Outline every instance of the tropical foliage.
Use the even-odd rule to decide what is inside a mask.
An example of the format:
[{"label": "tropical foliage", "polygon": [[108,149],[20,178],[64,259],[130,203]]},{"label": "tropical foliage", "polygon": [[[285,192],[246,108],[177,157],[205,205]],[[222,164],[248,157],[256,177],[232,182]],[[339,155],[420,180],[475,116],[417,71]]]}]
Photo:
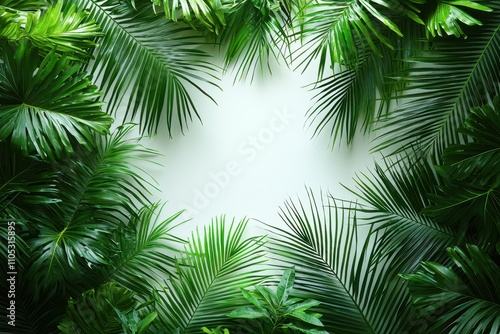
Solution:
[{"label": "tropical foliage", "polygon": [[241,324],[240,327],[250,332],[257,333],[285,333],[291,330],[309,334],[316,334],[327,333],[317,328],[324,327],[320,320],[321,314],[307,312],[311,308],[317,306],[321,303],[312,299],[305,300],[291,297],[293,285],[295,280],[295,268],[291,267],[284,272],[276,288],[276,292],[265,286],[255,286],[253,290],[242,289],[242,293],[245,298],[253,306],[245,306],[232,311],[228,316],[232,318],[243,319],[253,319],[247,325]]},{"label": "tropical foliage", "polygon": [[[0,329],[8,333],[227,333],[242,330],[252,333],[270,333],[275,329],[291,333],[466,333],[498,333],[500,326],[500,35],[500,6],[498,1],[405,0],[371,1],[237,0],[233,1],[157,0],[4,0],[0,6],[0,207],[2,272],[15,273],[16,291],[3,280],[2,310],[15,303],[15,327],[3,320]],[[193,119],[203,117],[196,102],[210,97],[222,72],[233,70],[235,81],[270,71],[275,61],[306,72],[316,65],[317,81],[311,84],[316,95],[306,116],[314,134],[330,128],[332,144],[351,143],[359,131],[378,130],[373,149],[385,155],[372,171],[359,173],[351,190],[358,202],[345,201],[307,189],[307,200],[287,201],[280,212],[287,227],[282,229],[268,225],[268,236],[245,236],[248,219],[227,221],[223,215],[184,241],[174,235],[180,213],[167,213],[163,203],[150,203],[149,196],[157,190],[155,181],[135,165],[136,160],[152,160],[157,153],[141,146],[130,121],[137,121],[139,133],[184,131]],[[219,46],[224,54],[222,68],[214,64],[212,46]],[[279,280],[271,267],[285,272]]]}]

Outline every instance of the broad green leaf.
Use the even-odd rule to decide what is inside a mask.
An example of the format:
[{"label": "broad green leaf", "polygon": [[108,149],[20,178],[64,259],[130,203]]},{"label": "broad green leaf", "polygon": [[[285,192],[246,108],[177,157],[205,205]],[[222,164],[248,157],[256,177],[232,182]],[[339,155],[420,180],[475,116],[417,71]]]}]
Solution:
[{"label": "broad green leaf", "polygon": [[295,278],[295,268],[291,268],[287,269],[282,276],[280,281],[277,287],[276,295],[278,303],[282,305],[287,299],[293,286]]},{"label": "broad green leaf", "polygon": [[307,299],[307,300],[296,303],[291,305],[286,308],[285,312],[288,313],[295,311],[300,311],[302,312],[308,310],[309,308],[319,306],[321,303],[319,301],[311,299]]},{"label": "broad green leaf", "polygon": [[243,307],[235,310],[228,314],[229,317],[236,318],[256,319],[261,318],[267,318],[270,316],[269,315],[261,311],[251,307]]},{"label": "broad green leaf", "polygon": [[291,316],[301,320],[301,321],[317,326],[323,327],[323,325],[321,321],[318,318],[304,312],[298,311],[294,311],[290,313]]},{"label": "broad green leaf", "polygon": [[246,300],[247,300],[258,308],[260,311],[265,312],[266,312],[265,304],[264,306],[261,302],[261,301],[254,296],[254,292],[243,289],[241,289],[241,291]]}]

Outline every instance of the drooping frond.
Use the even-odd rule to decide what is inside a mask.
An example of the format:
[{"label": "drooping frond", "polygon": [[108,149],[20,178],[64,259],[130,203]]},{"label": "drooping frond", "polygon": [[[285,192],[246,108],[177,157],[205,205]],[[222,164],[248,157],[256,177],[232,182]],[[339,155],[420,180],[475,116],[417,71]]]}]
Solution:
[{"label": "drooping frond", "polygon": [[161,122],[165,122],[166,128],[170,131],[176,118],[181,130],[187,127],[188,122],[199,115],[193,100],[193,90],[212,98],[200,84],[214,85],[215,66],[205,59],[208,55],[197,48],[201,43],[197,33],[172,21],[167,21],[163,15],[154,13],[151,4],[144,1],[137,3],[135,9],[124,2],[108,0],[67,0],[65,8],[75,4],[79,10],[88,10],[90,20],[94,20],[100,27],[104,35],[94,53],[95,60],[89,71],[95,75],[105,93],[104,98],[109,101],[112,112],[116,112],[119,105],[126,99],[125,120],[139,120],[141,131],[150,134],[156,133]]},{"label": "drooping frond", "polygon": [[369,229],[361,229],[357,222],[354,207],[340,208],[333,198],[317,199],[310,190],[308,203],[288,201],[282,211],[281,216],[288,228],[284,229],[270,227],[275,235],[270,243],[270,251],[273,253],[279,267],[295,266],[297,271],[295,288],[298,294],[320,301],[321,305],[314,310],[324,315],[321,319],[327,331],[333,333],[395,333],[412,329],[409,308],[409,296],[403,283],[396,275],[386,273],[392,265],[391,261],[377,261],[378,244],[378,236]]},{"label": "drooping frond", "polygon": [[308,6],[310,10],[305,13],[300,26],[304,26],[299,36],[305,40],[299,56],[299,64],[308,67],[314,59],[319,58],[319,65],[318,78],[322,77],[325,69],[336,64],[340,64],[350,69],[357,69],[360,60],[364,59],[364,51],[369,49],[377,55],[382,55],[381,48],[394,48],[387,36],[389,30],[402,37],[400,29],[391,16],[397,17],[407,17],[419,23],[424,24],[416,14],[412,5],[397,1],[377,1],[376,3],[362,0],[350,0],[344,1],[329,0],[316,2]]},{"label": "drooping frond", "polygon": [[430,5],[426,0],[422,7],[424,7],[426,14],[424,19],[427,30],[428,36],[432,37],[441,36],[453,35],[456,37],[467,37],[462,28],[461,24],[469,26],[478,25],[482,25],[481,21],[473,16],[473,14],[469,12],[472,9],[482,11],[492,11],[489,7],[473,1],[468,0],[464,1],[441,1],[439,0]]},{"label": "drooping frond", "polygon": [[279,61],[286,58],[289,52],[288,48],[290,43],[286,24],[286,15],[279,3],[271,0],[264,0],[262,1],[240,1],[230,12],[227,19],[228,23],[226,28],[222,32],[220,38],[223,44],[227,44],[227,49],[224,58],[226,69],[233,65],[235,69],[235,80],[244,79],[250,74],[252,80],[257,71],[265,72],[266,70],[271,72],[270,60]]},{"label": "drooping frond", "polygon": [[239,290],[260,283],[263,279],[263,273],[258,266],[264,262],[263,237],[255,237],[245,238],[244,233],[248,220],[243,220],[237,223],[233,220],[230,224],[226,224],[224,216],[213,221],[211,225],[204,228],[203,234],[194,232],[179,261],[177,277],[166,281],[162,291],[159,291],[157,308],[160,320],[158,329],[165,330],[170,333],[178,333],[189,334],[200,333],[203,326],[212,327],[224,325],[229,321],[226,315],[236,308],[246,303]]}]

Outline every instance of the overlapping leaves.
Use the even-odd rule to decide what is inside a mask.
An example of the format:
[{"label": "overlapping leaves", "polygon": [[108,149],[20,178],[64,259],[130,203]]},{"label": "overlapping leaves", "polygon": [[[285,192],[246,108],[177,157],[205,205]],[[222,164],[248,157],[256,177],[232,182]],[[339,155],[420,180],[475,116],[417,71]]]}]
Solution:
[{"label": "overlapping leaves", "polygon": [[227,314],[237,307],[245,304],[239,289],[258,284],[264,279],[260,266],[264,262],[263,237],[244,238],[244,233],[248,220],[226,222],[224,217],[214,220],[210,226],[204,228],[204,233],[194,232],[178,264],[177,277],[165,282],[163,288],[157,295],[159,319],[158,327],[171,333],[179,333],[190,334],[199,333],[203,326],[212,327],[224,325],[228,322]]},{"label": "overlapping leaves", "polygon": [[414,274],[403,276],[408,281],[414,305],[418,310],[423,321],[433,319],[433,324],[429,331],[431,333],[440,333],[444,331],[451,334],[468,333],[498,333],[500,329],[500,291],[498,283],[500,276],[500,268],[490,257],[474,245],[467,245],[466,248],[457,247],[449,248],[448,253],[455,265],[449,268],[434,262],[423,262],[420,269]]},{"label": "overlapping leaves", "polygon": [[496,96],[491,103],[478,108],[473,109],[460,132],[469,137],[469,143],[452,145],[445,149],[443,156],[443,165],[437,167],[444,179],[444,185],[439,188],[440,192],[430,197],[435,204],[425,209],[425,213],[446,224],[457,227],[474,235],[478,243],[482,245],[492,244],[493,248],[500,238],[500,119],[500,97]]},{"label": "overlapping leaves", "polygon": [[110,110],[115,112],[123,101],[128,101],[124,104],[126,121],[138,119],[141,131],[150,134],[156,133],[162,122],[170,132],[174,123],[178,123],[181,129],[185,129],[193,118],[199,118],[198,110],[193,101],[193,96],[198,93],[212,99],[204,85],[214,86],[215,66],[207,60],[208,55],[197,47],[202,43],[196,32],[175,22],[168,21],[160,14],[155,14],[150,3],[143,1],[136,2],[136,9],[124,2],[108,0],[65,0],[65,10],[76,4],[78,10],[88,10],[90,20],[94,20],[101,28],[105,36],[100,41],[100,46],[93,54],[95,60],[90,66],[90,72],[94,74],[104,92],[104,99],[110,103]]},{"label": "overlapping leaves", "polygon": [[95,133],[103,134],[107,133],[112,122],[112,118],[101,110],[100,94],[85,73],[81,71],[81,65],[72,63],[67,55],[60,55],[55,51],[49,52],[45,57],[41,58],[37,49],[32,46],[30,42],[22,40],[17,47],[5,47],[3,57],[4,61],[0,66],[0,140],[10,139],[11,143],[19,148],[26,155],[34,151],[44,159],[55,160],[74,151],[75,140],[79,145],[85,146],[92,141]]},{"label": "overlapping leaves", "polygon": [[362,229],[357,223],[356,213],[348,203],[341,203],[346,206],[341,208],[333,198],[317,198],[310,190],[308,202],[287,202],[281,213],[282,218],[287,225],[288,229],[272,228],[274,235],[270,244],[271,251],[281,267],[295,265],[297,274],[296,289],[297,295],[318,300],[322,304],[314,309],[324,315],[321,319],[327,332],[356,333],[394,333],[412,329],[411,316],[409,309],[409,297],[404,285],[390,269],[395,262],[389,261],[380,261],[376,254],[380,251],[378,244],[378,234],[369,229]]}]

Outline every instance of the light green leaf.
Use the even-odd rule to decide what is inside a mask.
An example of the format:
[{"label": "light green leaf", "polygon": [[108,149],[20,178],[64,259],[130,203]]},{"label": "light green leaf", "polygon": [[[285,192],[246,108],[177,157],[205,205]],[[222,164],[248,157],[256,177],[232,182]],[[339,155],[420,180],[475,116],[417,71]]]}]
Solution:
[{"label": "light green leaf", "polygon": [[259,310],[257,310],[251,307],[243,307],[235,310],[228,314],[229,317],[236,318],[256,319],[261,318],[269,318],[268,314],[265,313]]},{"label": "light green leaf", "polygon": [[280,281],[277,287],[276,296],[278,298],[276,298],[279,304],[284,304],[287,299],[293,286],[295,278],[295,268],[293,267],[288,269],[287,269],[282,276]]},{"label": "light green leaf", "polygon": [[316,326],[323,327],[323,325],[321,321],[318,318],[304,312],[298,311],[294,311],[290,313],[291,316],[301,320],[302,321]]}]

